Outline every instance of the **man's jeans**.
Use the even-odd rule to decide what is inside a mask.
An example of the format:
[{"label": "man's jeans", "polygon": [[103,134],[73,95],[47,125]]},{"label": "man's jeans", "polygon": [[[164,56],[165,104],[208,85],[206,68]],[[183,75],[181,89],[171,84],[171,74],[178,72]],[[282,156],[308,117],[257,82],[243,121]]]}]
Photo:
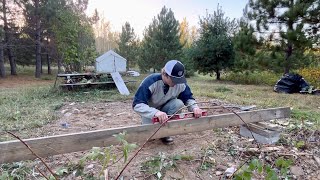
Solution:
[{"label": "man's jeans", "polygon": [[[164,112],[168,115],[172,115],[173,114],[183,107],[184,105],[184,104],[180,99],[174,98],[176,99],[173,99],[167,102],[160,110],[160,111]],[[152,124],[152,119],[142,117],[142,124]]]}]

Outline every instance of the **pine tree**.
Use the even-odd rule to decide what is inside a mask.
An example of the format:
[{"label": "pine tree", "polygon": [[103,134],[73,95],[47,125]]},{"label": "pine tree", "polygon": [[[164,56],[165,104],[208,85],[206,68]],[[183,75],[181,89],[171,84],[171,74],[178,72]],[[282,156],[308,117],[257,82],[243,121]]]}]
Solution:
[{"label": "pine tree", "polygon": [[120,35],[120,40],[119,38],[118,47],[119,45],[117,52],[122,56],[127,59],[127,70],[129,70],[129,67],[134,67],[135,63],[136,65],[137,49],[137,45],[136,36],[134,32],[134,29],[131,27],[129,22],[126,22],[124,26],[122,26],[122,31]]},{"label": "pine tree", "polygon": [[305,56],[304,54],[305,50],[312,47],[312,40],[306,36],[306,27],[314,26],[315,24],[319,25],[319,12],[320,0],[314,0],[303,1],[297,0],[271,0],[267,1],[263,0],[250,0],[248,5],[251,9],[249,10],[248,17],[256,22],[256,28],[261,33],[268,32],[270,28],[278,29],[270,34],[269,39],[272,40],[273,52],[269,55],[276,55],[277,53],[284,52],[282,58],[278,64],[282,65],[284,69],[284,73],[288,73],[291,68],[296,68],[305,63]]},{"label": "pine tree", "polygon": [[17,75],[16,66],[16,62],[14,50],[13,48],[15,44],[14,43],[16,39],[15,38],[18,29],[15,21],[16,21],[17,14],[18,9],[19,9],[17,4],[21,2],[17,1],[12,1],[2,0],[0,9],[1,13],[0,19],[2,20],[1,24],[3,25],[4,40],[3,47],[4,52],[6,52],[9,60],[10,66],[11,75]]},{"label": "pine tree", "polygon": [[145,31],[144,35],[144,39],[142,43],[141,58],[139,65],[141,69],[148,69],[150,66],[156,70],[160,70],[165,64],[168,60],[173,59],[180,59],[182,52],[182,46],[180,43],[179,22],[175,19],[174,14],[171,9],[168,9],[164,6],[161,11],[157,18],[153,18],[153,21]]},{"label": "pine tree", "polygon": [[254,29],[245,19],[241,19],[240,22],[240,28],[239,32],[234,35],[233,40],[235,55],[235,60],[233,68],[233,70],[237,72],[248,71],[252,71],[258,69],[255,57],[257,45],[258,45],[258,41],[255,35],[254,34]]},{"label": "pine tree", "polygon": [[232,45],[231,35],[236,27],[236,23],[235,20],[231,20],[227,17],[225,18],[221,8],[219,6],[213,15],[207,14],[205,18],[200,19],[200,36],[198,40],[194,43],[192,53],[192,58],[194,62],[196,67],[199,72],[206,74],[211,74],[215,73],[218,80],[220,80],[220,75],[221,71],[227,68],[232,66],[234,58],[233,43]]}]

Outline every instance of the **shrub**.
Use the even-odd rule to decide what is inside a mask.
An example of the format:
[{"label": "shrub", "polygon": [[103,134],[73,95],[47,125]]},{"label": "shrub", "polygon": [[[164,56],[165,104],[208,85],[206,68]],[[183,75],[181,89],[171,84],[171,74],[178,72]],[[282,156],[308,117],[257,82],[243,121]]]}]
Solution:
[{"label": "shrub", "polygon": [[320,67],[316,68],[305,68],[298,70],[298,74],[299,74],[304,77],[305,80],[312,86],[313,86],[318,89],[320,88]]},{"label": "shrub", "polygon": [[264,71],[260,72],[256,71],[257,72],[243,72],[245,73],[239,72],[233,72],[229,74],[226,75],[223,79],[237,83],[244,84],[266,85],[275,85],[281,76],[280,74],[276,74],[268,71]]}]

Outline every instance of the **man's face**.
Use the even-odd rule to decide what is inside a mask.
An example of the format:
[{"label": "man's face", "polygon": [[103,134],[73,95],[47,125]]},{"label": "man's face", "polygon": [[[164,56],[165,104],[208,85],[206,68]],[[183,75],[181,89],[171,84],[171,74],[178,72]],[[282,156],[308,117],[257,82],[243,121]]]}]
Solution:
[{"label": "man's face", "polygon": [[163,75],[164,78],[163,79],[165,84],[169,85],[169,87],[174,87],[175,85],[169,76]]}]

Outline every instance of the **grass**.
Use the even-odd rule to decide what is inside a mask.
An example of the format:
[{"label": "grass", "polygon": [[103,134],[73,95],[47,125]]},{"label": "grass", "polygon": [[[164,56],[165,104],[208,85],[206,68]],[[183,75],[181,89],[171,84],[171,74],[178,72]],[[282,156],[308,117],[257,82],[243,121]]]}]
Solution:
[{"label": "grass", "polygon": [[47,123],[56,119],[56,110],[60,109],[65,103],[70,102],[98,102],[108,101],[123,100],[128,99],[128,97],[120,96],[116,90],[108,90],[108,91],[96,89],[88,91],[87,90],[79,91],[63,91],[51,89],[52,86],[45,86],[41,87],[18,89],[5,89],[1,91],[0,96],[0,124],[2,124],[0,131],[10,130],[11,131],[15,131],[24,129],[31,128],[39,127]]},{"label": "grass", "polygon": [[232,103],[242,105],[255,105],[259,108],[286,107],[292,107],[292,117],[298,120],[302,120],[311,121],[315,123],[319,126],[320,120],[320,96],[311,95],[293,94],[281,94],[273,92],[273,86],[261,85],[251,85],[235,84],[230,82],[220,81],[216,81],[214,77],[198,75],[194,77],[187,80],[196,98],[199,97],[205,97],[222,100]]},{"label": "grass", "polygon": [[[133,93],[129,97],[121,96],[116,89],[107,90],[96,89],[73,91],[61,91],[51,89],[52,85],[45,85],[42,87],[37,87],[9,89],[1,89],[0,94],[0,131],[9,130],[18,130],[39,127],[57,118],[55,112],[61,108],[65,103],[72,102],[96,102],[115,101],[132,99]],[[320,96],[295,94],[280,94],[273,92],[273,87],[264,85],[244,85],[221,81],[216,81],[214,77],[197,75],[187,80],[190,86],[196,99],[202,97],[202,98],[223,100],[234,104],[245,105],[255,105],[259,108],[265,108],[289,106],[293,109],[292,117],[298,120],[311,121],[319,126],[320,116]],[[141,81],[146,75],[144,75],[138,78],[134,78],[137,82],[129,86],[130,92],[134,92]],[[56,76],[54,75],[48,76],[49,80]]]}]

